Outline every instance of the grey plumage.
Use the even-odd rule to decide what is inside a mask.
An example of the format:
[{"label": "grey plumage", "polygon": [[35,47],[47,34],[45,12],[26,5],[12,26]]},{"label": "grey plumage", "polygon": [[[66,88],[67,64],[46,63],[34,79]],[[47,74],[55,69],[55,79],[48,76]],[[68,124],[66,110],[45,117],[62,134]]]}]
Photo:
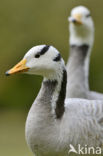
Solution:
[{"label": "grey plumage", "polygon": [[88,50],[89,46],[87,45],[78,46],[76,45],[71,45],[70,48],[70,55],[68,60],[67,65],[66,67],[68,76],[67,79],[67,92],[66,94],[67,98],[88,98],[88,94],[87,94],[89,90],[88,82],[88,78],[86,74],[85,73],[85,62],[86,64],[85,60],[88,54]]},{"label": "grey plumage", "polygon": [[[29,145],[33,152],[34,153],[35,153],[39,156],[50,156],[51,153],[52,155],[53,156],[59,156],[60,154],[64,156],[67,156],[69,148],[70,143],[71,144],[75,147],[79,144],[83,146],[88,145],[90,148],[91,146],[96,147],[101,146],[103,142],[103,102],[99,101],[93,101],[78,99],[66,99],[65,104],[65,111],[62,116],[61,118],[58,118],[53,115],[51,106],[52,96],[55,100],[55,97],[53,97],[53,91],[54,93],[56,87],[56,83],[52,82],[49,81],[42,84],[42,87],[37,97],[30,110],[26,123],[26,139]],[[55,113],[56,115],[56,110]],[[96,138],[99,137],[98,139]]]}]

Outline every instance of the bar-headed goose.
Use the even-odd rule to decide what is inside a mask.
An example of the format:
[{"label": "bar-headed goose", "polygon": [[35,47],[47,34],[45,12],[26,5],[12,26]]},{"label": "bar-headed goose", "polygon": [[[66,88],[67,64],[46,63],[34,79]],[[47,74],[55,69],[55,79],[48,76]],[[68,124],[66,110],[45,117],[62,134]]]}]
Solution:
[{"label": "bar-headed goose", "polygon": [[[66,91],[66,82],[67,76],[64,62],[60,54],[57,49],[52,46],[44,45],[39,45],[41,46],[36,46],[29,50],[20,62],[10,70],[6,72],[6,75],[9,75],[20,72],[31,74],[41,75],[44,77],[39,94],[32,105],[27,118],[25,131],[26,135],[26,139],[29,146],[33,153],[37,156],[60,156],[60,154],[63,156],[68,156],[69,145],[72,144],[75,148],[79,143],[83,146],[87,145],[96,147],[102,145],[103,141],[103,101],[96,101],[80,99],[65,99]],[[35,84],[37,82],[34,82],[34,86]],[[17,100],[20,102],[20,99]]]},{"label": "bar-headed goose", "polygon": [[82,6],[79,6],[72,9],[70,17],[68,19],[70,23],[69,28],[70,36],[69,40],[70,50],[70,55],[67,64],[67,93],[66,97],[69,98],[78,98],[95,99],[103,99],[103,94],[102,94],[95,92],[89,90],[88,76],[89,68],[89,63],[90,55],[94,40],[94,25],[90,12],[86,7]]}]

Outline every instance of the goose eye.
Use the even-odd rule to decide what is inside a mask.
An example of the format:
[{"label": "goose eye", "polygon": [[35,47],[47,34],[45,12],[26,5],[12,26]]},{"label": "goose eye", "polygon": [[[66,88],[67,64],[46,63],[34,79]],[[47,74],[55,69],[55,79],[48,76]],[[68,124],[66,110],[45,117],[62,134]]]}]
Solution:
[{"label": "goose eye", "polygon": [[39,58],[40,56],[40,54],[36,54],[35,57],[35,58]]},{"label": "goose eye", "polygon": [[92,15],[88,14],[87,13],[86,17],[90,17]]}]

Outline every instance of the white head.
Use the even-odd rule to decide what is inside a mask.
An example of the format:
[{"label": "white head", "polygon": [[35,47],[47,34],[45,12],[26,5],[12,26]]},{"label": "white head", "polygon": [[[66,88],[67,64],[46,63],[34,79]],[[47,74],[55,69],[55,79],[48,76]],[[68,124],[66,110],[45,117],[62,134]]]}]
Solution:
[{"label": "white head", "polygon": [[21,61],[11,69],[5,73],[7,74],[5,75],[9,75],[20,72],[25,72],[29,74],[43,75],[41,76],[48,78],[53,79],[54,75],[55,75],[62,70],[63,67],[64,69],[64,62],[60,55],[60,54],[57,49],[52,46],[44,45],[38,45],[40,46],[36,46],[32,48],[27,52],[23,58],[23,60]]},{"label": "white head", "polygon": [[90,12],[86,7],[82,6],[78,6],[78,7],[73,8],[71,12],[71,16],[68,19],[70,23],[70,28],[69,26],[70,34],[70,44],[77,44],[75,45],[87,44],[92,45],[94,40],[94,24],[92,18],[90,14]]}]

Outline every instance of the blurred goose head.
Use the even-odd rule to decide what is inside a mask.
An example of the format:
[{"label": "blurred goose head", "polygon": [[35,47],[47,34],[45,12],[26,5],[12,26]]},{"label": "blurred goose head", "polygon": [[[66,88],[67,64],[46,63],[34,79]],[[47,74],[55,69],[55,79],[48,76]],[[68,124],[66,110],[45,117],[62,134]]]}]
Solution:
[{"label": "blurred goose head", "polygon": [[68,19],[70,23],[69,30],[70,28],[70,44],[79,44],[77,45],[86,44],[93,44],[94,38],[94,25],[90,12],[86,7],[82,6],[77,6],[79,7],[76,7],[72,9],[70,17]]}]

